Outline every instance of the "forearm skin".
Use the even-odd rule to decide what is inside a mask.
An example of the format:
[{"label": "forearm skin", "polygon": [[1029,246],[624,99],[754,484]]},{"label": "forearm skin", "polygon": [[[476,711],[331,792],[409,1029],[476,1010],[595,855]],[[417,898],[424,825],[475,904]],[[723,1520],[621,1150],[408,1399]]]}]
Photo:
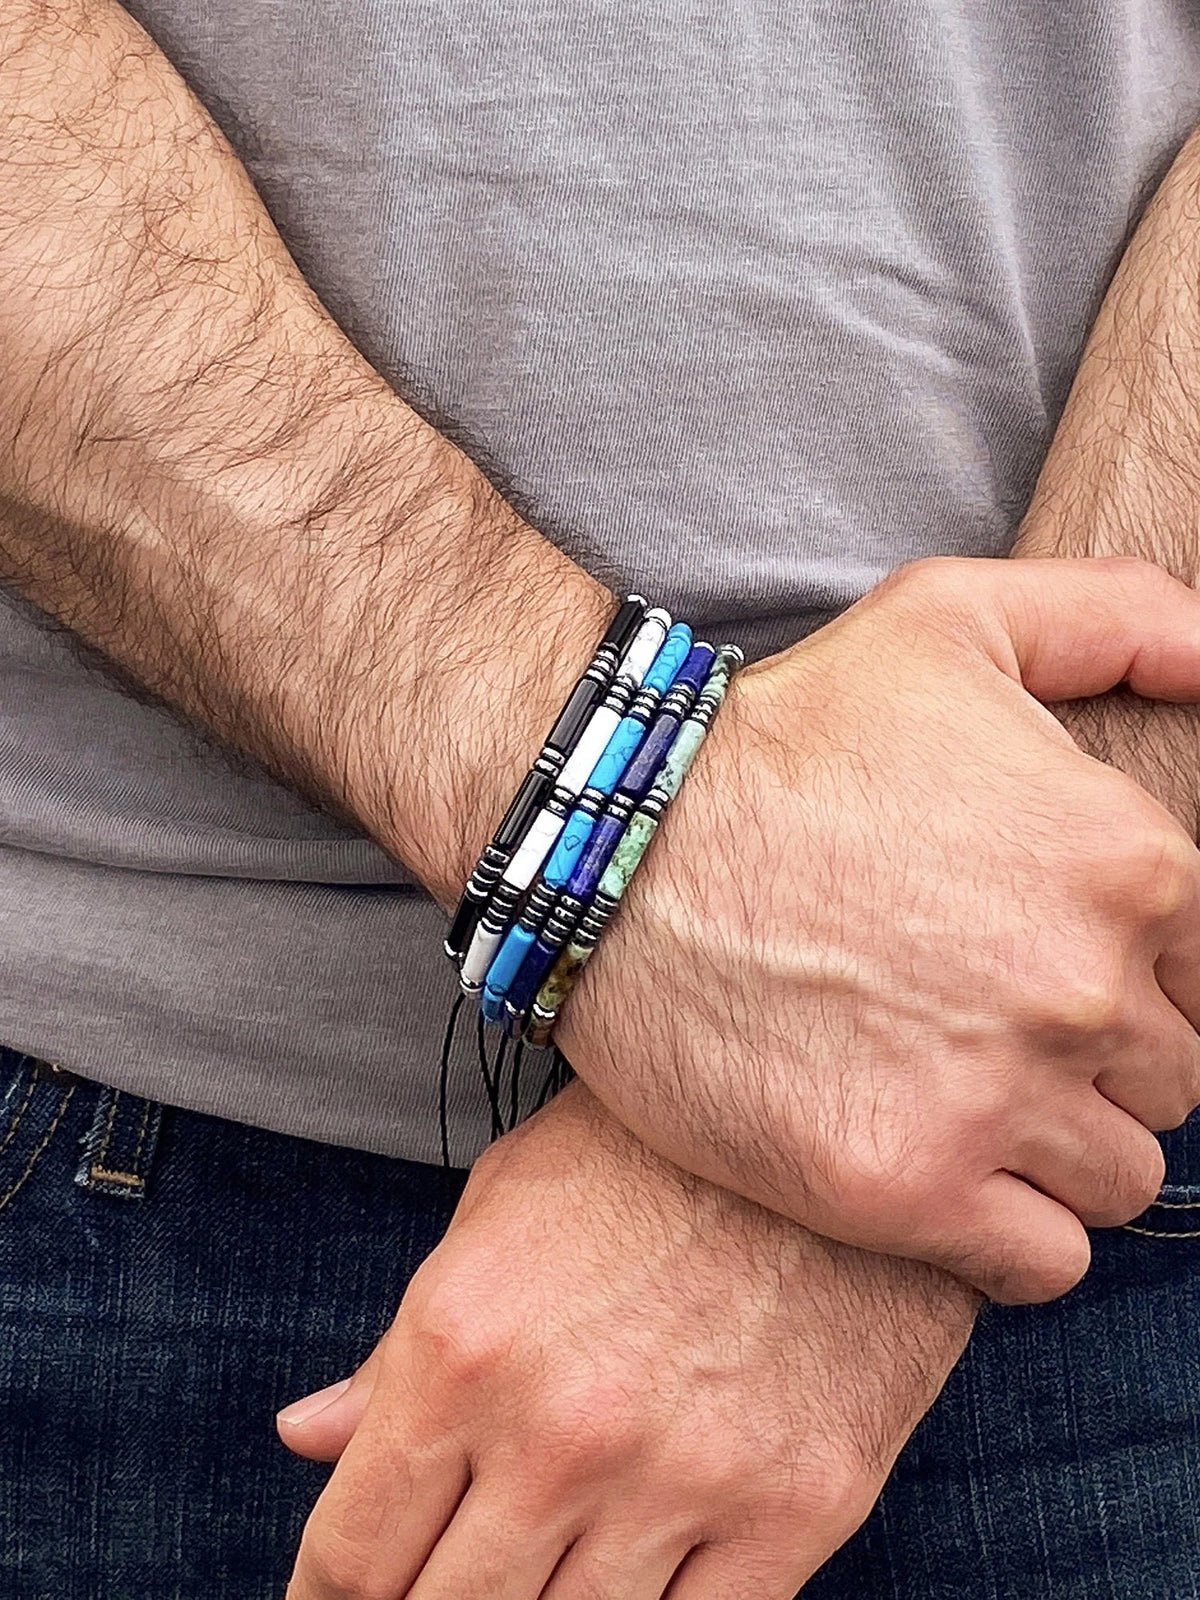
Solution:
[{"label": "forearm skin", "polygon": [[[1148,209],[1118,269],[1091,334],[1052,449],[1013,551],[1019,556],[1135,555],[1156,562],[1195,588],[1200,578],[1200,135],[1193,135],[1180,153]],[[1195,707],[1153,703],[1122,692],[1055,708],[1085,750],[1127,771],[1156,796],[1196,838],[1200,824],[1200,714]]]},{"label": "forearm skin", "polygon": [[612,597],[519,518],[461,453],[421,421],[351,347],[304,284],[236,157],[160,52],[123,10],[105,0],[10,0],[0,16],[0,475],[0,576],[104,653],[134,680],[261,760],[286,781],[367,828],[447,904],[605,623]]}]

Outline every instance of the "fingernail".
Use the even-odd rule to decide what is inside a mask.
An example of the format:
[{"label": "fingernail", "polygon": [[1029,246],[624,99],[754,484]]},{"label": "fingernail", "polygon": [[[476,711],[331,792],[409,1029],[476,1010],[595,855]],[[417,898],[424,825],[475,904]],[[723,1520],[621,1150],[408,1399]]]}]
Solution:
[{"label": "fingernail", "polygon": [[351,1378],[346,1378],[328,1387],[307,1396],[280,1411],[277,1416],[277,1421],[282,1425],[295,1426],[307,1422],[324,1410],[346,1392],[351,1382]]}]

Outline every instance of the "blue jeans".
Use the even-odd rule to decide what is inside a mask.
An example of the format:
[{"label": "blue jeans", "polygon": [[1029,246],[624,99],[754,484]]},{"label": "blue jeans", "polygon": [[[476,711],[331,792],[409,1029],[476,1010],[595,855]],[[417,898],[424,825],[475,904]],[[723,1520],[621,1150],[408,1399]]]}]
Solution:
[{"label": "blue jeans", "polygon": [[[0,1550],[0,1600],[279,1600],[304,1519],[329,1470],[293,1458],[276,1441],[272,1417],[277,1407],[350,1372],[386,1327],[408,1278],[445,1228],[462,1175],[314,1144],[169,1109],[64,1076],[0,1049]],[[1200,1126],[1168,1136],[1172,1187],[1134,1228],[1096,1236],[1096,1266],[1081,1288],[1049,1308],[989,1311],[945,1392],[914,1438],[867,1526],[804,1590],[811,1600],[1200,1600]]]}]

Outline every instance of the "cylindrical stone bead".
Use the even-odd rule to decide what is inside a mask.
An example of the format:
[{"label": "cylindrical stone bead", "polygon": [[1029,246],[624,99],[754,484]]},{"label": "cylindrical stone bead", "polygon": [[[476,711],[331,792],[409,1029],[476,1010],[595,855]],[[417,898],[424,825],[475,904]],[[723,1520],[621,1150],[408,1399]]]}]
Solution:
[{"label": "cylindrical stone bead", "polygon": [[566,893],[586,903],[592,897],[608,862],[627,825],[627,817],[608,813],[597,823],[584,851],[575,866],[565,887]]},{"label": "cylindrical stone bead", "polygon": [[544,808],[535,821],[503,874],[502,883],[522,893],[531,884],[561,832],[567,819],[567,814]]},{"label": "cylindrical stone bead", "polygon": [[527,774],[494,836],[491,846],[498,852],[504,852],[506,859],[517,847],[548,798],[554,786],[553,774],[534,769]]},{"label": "cylindrical stone bead", "polygon": [[[620,705],[613,705],[611,692],[605,703],[594,712],[592,718],[559,776],[555,793],[573,798],[579,794],[587,784],[593,769],[604,753],[612,736],[620,724],[628,698]],[[629,686],[624,684],[625,695],[629,696]]]},{"label": "cylindrical stone bead", "polygon": [[510,984],[504,1006],[505,1013],[514,1020],[523,1019],[540,987],[547,972],[554,963],[559,953],[561,946],[549,946],[540,938],[528,952],[519,971]]},{"label": "cylindrical stone bead", "polygon": [[631,594],[621,603],[597,649],[596,655],[611,656],[615,667],[633,639],[646,611],[647,602],[643,596]]},{"label": "cylindrical stone bead", "polygon": [[619,667],[617,676],[631,681],[635,687],[640,685],[662,646],[671,627],[670,614],[660,608],[651,608],[645,615]]},{"label": "cylindrical stone bead", "polygon": [[573,748],[588,720],[602,701],[611,681],[611,673],[603,676],[586,675],[579,681],[545,741],[545,747],[563,756]]},{"label": "cylindrical stone bead", "polygon": [[688,625],[677,622],[669,631],[660,649],[642,681],[642,686],[662,696],[666,693],[686,660],[692,646],[692,631]]},{"label": "cylindrical stone bead", "polygon": [[536,933],[518,925],[508,931],[485,977],[483,1011],[488,1020],[499,1020],[500,1008],[511,984],[536,939]]}]

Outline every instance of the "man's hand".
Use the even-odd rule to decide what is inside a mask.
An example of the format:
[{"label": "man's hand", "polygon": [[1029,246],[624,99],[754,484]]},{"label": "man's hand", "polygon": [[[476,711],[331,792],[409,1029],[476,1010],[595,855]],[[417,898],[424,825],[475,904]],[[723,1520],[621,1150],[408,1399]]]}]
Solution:
[{"label": "man's hand", "polygon": [[626,1600],[788,1599],[866,1516],[900,1447],[942,1384],[970,1332],[976,1296],[935,1271],[825,1243],[755,1206],[682,1174],[643,1150],[578,1084],[477,1163],[447,1237],[416,1275],[390,1331],[344,1393],[308,1420],[279,1422],[283,1440],[305,1455],[341,1460],[307,1527],[288,1600],[443,1600],[573,1600],[584,1595]]},{"label": "man's hand", "polygon": [[933,1260],[1004,1300],[1047,1298],[1072,1286],[1090,1259],[1083,1226],[1125,1222],[1149,1202],[1162,1178],[1162,1153],[1147,1129],[1176,1126],[1200,1097],[1200,856],[1178,824],[1135,784],[1082,753],[1039,701],[1094,694],[1126,679],[1139,694],[1195,699],[1200,598],[1158,570],[1133,562],[944,562],[904,570],[810,640],[744,674],[559,1030],[577,1072],[625,1123],[667,1158],[845,1242]]}]

